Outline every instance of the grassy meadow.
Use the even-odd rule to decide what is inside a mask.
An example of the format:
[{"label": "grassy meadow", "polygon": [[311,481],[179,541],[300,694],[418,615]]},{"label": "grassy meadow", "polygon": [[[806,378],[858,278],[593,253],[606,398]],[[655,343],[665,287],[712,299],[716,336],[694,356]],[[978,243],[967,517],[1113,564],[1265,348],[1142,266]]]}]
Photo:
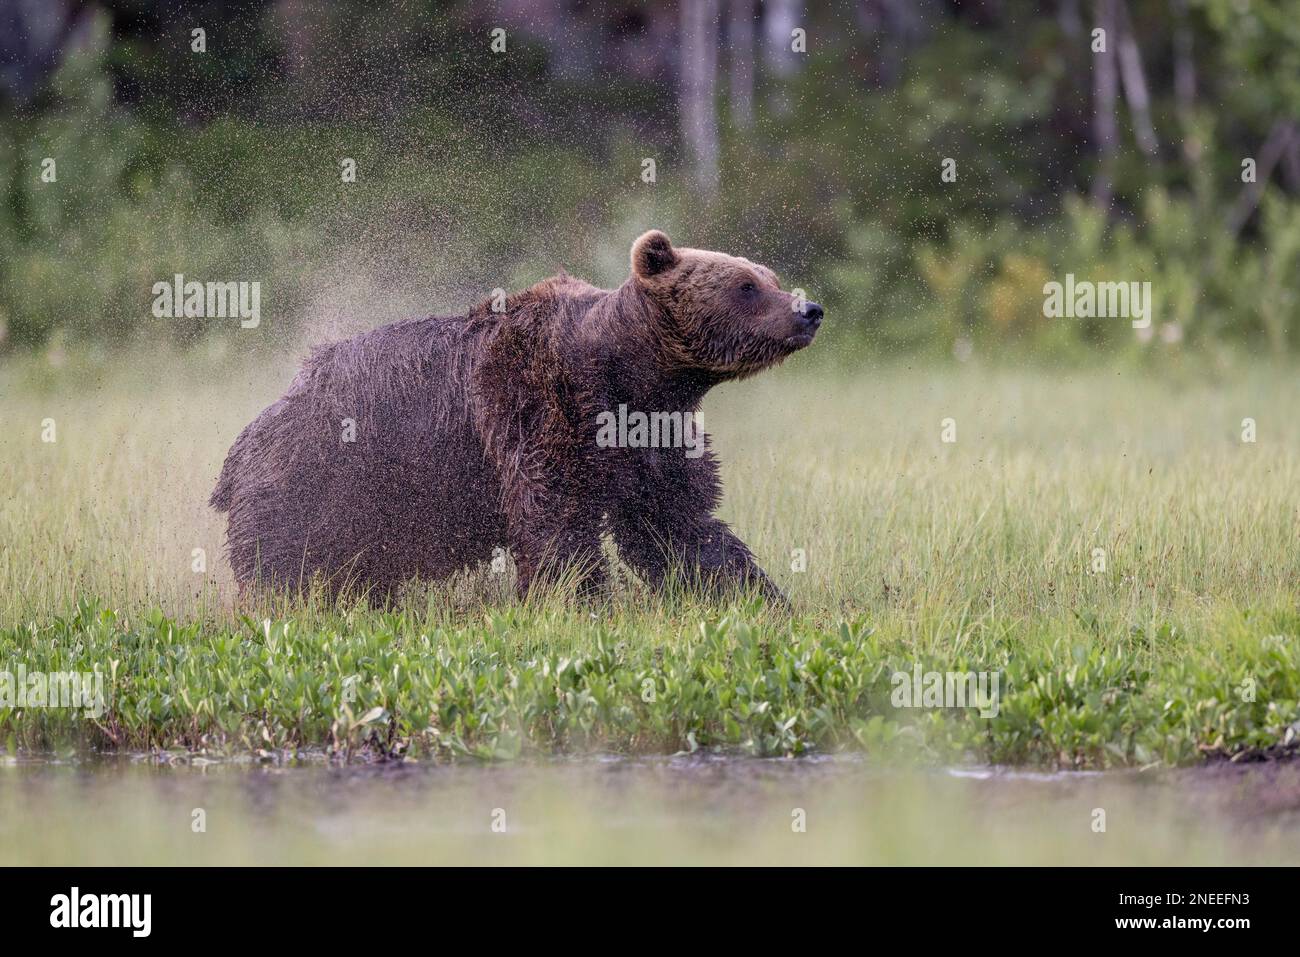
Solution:
[{"label": "grassy meadow", "polygon": [[[0,73],[0,864],[700,863],[1057,864],[1284,864],[1300,860],[1300,326],[1300,23],[1291,0],[1028,4],[375,2],[185,3],[11,3]],[[515,596],[512,565],[410,584],[390,606],[238,592],[224,556],[224,519],[206,505],[226,452],[245,424],[286,390],[307,347],[412,315],[449,314],[564,269],[606,288],[626,281],[633,238],[653,227],[680,245],[746,256],[826,307],[818,342],[777,370],[715,390],[703,407],[727,490],[720,511],[791,600],[785,609],[744,594],[711,602],[680,588],[652,594],[621,566],[600,601]],[[183,280],[259,289],[257,319],[154,307],[155,287]],[[1046,309],[1049,288],[1129,290],[1120,309]],[[90,676],[91,708],[50,701],[75,676]],[[978,696],[906,701],[903,689],[970,690]]]},{"label": "grassy meadow", "polygon": [[[1243,365],[1027,369],[981,364],[884,364],[847,371],[803,355],[773,373],[719,389],[705,402],[705,423],[723,460],[727,495],[722,512],[792,599],[791,615],[742,599],[720,608],[686,594],[650,595],[625,571],[603,606],[577,605],[558,596],[520,605],[507,575],[483,569],[442,584],[412,587],[396,608],[331,607],[320,600],[238,603],[222,554],[223,523],[205,504],[224,454],[241,427],[289,383],[293,358],[224,356],[209,349],[107,361],[88,351],[17,358],[0,368],[4,421],[0,439],[0,670],[103,672],[107,708],[92,720],[68,709],[0,708],[0,743],[13,755],[111,750],[278,756],[306,750],[354,761],[397,755],[433,761],[609,752],[630,755],[719,750],[769,756],[846,751],[881,760],[1087,768],[1196,764],[1210,755],[1288,751],[1300,727],[1300,419],[1300,382],[1288,366]],[[891,675],[921,670],[999,673],[999,713],[989,718],[970,708],[894,708]],[[1254,420],[1255,442],[1243,441],[1243,419]]]}]

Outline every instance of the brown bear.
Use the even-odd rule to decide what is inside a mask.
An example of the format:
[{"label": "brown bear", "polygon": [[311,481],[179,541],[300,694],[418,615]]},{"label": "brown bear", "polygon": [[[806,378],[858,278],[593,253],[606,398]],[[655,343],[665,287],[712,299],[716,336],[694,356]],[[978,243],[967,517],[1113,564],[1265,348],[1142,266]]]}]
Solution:
[{"label": "brown bear", "polygon": [[491,558],[498,547],[508,547],[517,564],[519,593],[560,571],[573,576],[584,591],[599,588],[605,579],[601,534],[610,532],[622,559],[655,588],[675,571],[712,590],[752,587],[778,603],[784,599],[727,525],[712,515],[721,500],[717,461],[704,445],[646,435],[645,421],[690,427],[709,388],[769,368],[814,341],[824,310],[782,291],[772,270],[728,254],[674,247],[665,233],[655,230],[638,237],[631,250],[631,277],[615,290],[598,289],[563,272],[495,305],[484,301],[466,315],[401,321],[313,351],[285,394],[245,428],[228,453],[210,505],[228,514],[228,555],[242,590],[255,581],[296,589],[320,577],[334,594],[347,587],[384,597],[405,580],[437,578]]}]

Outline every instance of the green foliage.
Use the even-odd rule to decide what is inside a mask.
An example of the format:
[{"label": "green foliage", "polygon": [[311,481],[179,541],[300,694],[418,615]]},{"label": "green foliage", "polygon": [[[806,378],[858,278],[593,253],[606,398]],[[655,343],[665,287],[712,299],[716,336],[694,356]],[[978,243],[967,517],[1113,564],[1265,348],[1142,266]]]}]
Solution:
[{"label": "green foliage", "polygon": [[[250,42],[179,64],[167,52],[185,31],[166,16],[143,33],[111,35],[104,14],[81,49],[66,58],[38,107],[0,122],[0,258],[0,325],[12,346],[78,337],[120,345],[157,337],[187,341],[221,328],[207,321],[154,320],[149,311],[152,284],[174,275],[262,282],[270,333],[291,341],[329,309],[337,288],[363,278],[391,310],[462,308],[497,286],[520,287],[563,266],[607,285],[623,280],[628,243],[641,228],[666,227],[693,245],[730,249],[766,262],[827,307],[854,351],[1062,355],[1222,347],[1278,353],[1294,351],[1299,208],[1280,171],[1263,187],[1259,212],[1236,237],[1222,226],[1241,193],[1240,167],[1278,122],[1296,115],[1294,23],[1285,4],[1205,0],[1189,8],[1200,99],[1183,109],[1155,70],[1171,39],[1132,4],[1151,83],[1162,156],[1149,159],[1130,142],[1126,115],[1115,173],[1115,207],[1104,214],[1085,200],[1094,172],[1087,52],[1051,16],[1011,17],[991,33],[945,18],[898,62],[892,81],[878,83],[859,36],[833,29],[802,72],[779,81],[760,72],[753,128],[723,128],[721,195],[707,210],[690,192],[680,146],[663,128],[663,87],[618,76],[594,89],[547,61],[547,46],[522,34],[508,63],[471,56],[452,39],[470,27],[465,7],[429,10],[442,26],[420,53],[379,12],[345,3],[314,24],[317,54],[334,53],[275,84],[256,62],[283,54],[274,17],[248,25]],[[1152,282],[1156,329],[1139,337],[1121,320],[1046,320],[1042,286],[1068,272],[1087,279]],[[386,55],[403,60],[397,76],[353,68]],[[344,156],[357,160],[358,182],[342,185],[337,164]],[[58,184],[40,182],[40,161],[57,158]],[[638,179],[645,156],[659,163],[654,185]],[[939,177],[946,159],[955,161],[956,182]],[[355,107],[337,116],[321,104],[342,102]]]},{"label": "green foliage", "polygon": [[[759,755],[795,755],[814,750],[861,750],[875,757],[1083,767],[1192,763],[1207,753],[1291,746],[1300,705],[1300,647],[1291,639],[1248,632],[1224,659],[1204,648],[1180,647],[1177,654],[1143,652],[1146,635],[1136,632],[1127,648],[1032,640],[976,657],[957,648],[920,656],[899,642],[882,642],[862,620],[824,628],[733,612],[663,636],[659,646],[617,620],[595,624],[563,610],[515,608],[489,613],[483,623],[431,628],[408,613],[354,612],[302,620],[243,620],[239,625],[175,621],[155,610],[133,620],[85,599],[69,617],[0,632],[0,670],[104,672],[108,710],[91,722],[75,710],[0,708],[0,736],[29,751],[76,745],[132,749],[200,748],[218,752],[324,748],[341,758],[407,755],[494,760],[597,750],[635,754],[716,749]],[[997,714],[982,717],[978,709],[898,709],[890,701],[898,672],[909,680],[916,665],[924,672],[1000,672]]]},{"label": "green foliage", "polygon": [[1233,0],[1194,0],[1194,5],[1203,10],[1213,32],[1213,40],[1226,68],[1236,74],[1252,78],[1252,82],[1232,84],[1228,87],[1233,109],[1228,115],[1239,115],[1242,111],[1258,120],[1270,121],[1280,115],[1294,117],[1300,114],[1300,21],[1293,0],[1255,0],[1247,5]]}]

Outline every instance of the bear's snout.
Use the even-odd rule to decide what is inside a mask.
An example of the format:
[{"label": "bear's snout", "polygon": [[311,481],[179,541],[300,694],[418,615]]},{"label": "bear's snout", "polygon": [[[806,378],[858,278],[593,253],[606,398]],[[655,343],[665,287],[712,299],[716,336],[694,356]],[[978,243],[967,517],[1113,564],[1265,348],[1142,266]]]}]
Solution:
[{"label": "bear's snout", "polygon": [[802,316],[804,330],[809,333],[815,333],[820,326],[824,313],[823,307],[814,302],[808,302],[803,305]]},{"label": "bear's snout", "polygon": [[783,343],[786,348],[792,351],[804,348],[812,342],[822,322],[824,314],[823,307],[814,302],[804,302],[801,308],[795,308],[791,323],[785,327],[791,331],[784,335]]}]

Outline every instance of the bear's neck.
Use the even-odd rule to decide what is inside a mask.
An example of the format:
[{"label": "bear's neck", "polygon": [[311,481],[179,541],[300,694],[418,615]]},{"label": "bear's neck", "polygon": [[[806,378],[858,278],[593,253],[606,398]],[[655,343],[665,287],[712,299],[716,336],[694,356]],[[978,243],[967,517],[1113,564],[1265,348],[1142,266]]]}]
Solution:
[{"label": "bear's neck", "polygon": [[704,397],[718,380],[701,370],[689,370],[665,371],[658,374],[638,362],[637,356],[617,355],[611,363],[609,381],[610,400],[615,404],[626,404],[632,409],[647,412],[696,412]]},{"label": "bear's neck", "polygon": [[610,400],[641,411],[695,411],[709,390],[723,380],[723,376],[684,360],[684,345],[677,336],[674,325],[664,309],[631,280],[609,294],[599,336],[609,350],[605,355]]}]

